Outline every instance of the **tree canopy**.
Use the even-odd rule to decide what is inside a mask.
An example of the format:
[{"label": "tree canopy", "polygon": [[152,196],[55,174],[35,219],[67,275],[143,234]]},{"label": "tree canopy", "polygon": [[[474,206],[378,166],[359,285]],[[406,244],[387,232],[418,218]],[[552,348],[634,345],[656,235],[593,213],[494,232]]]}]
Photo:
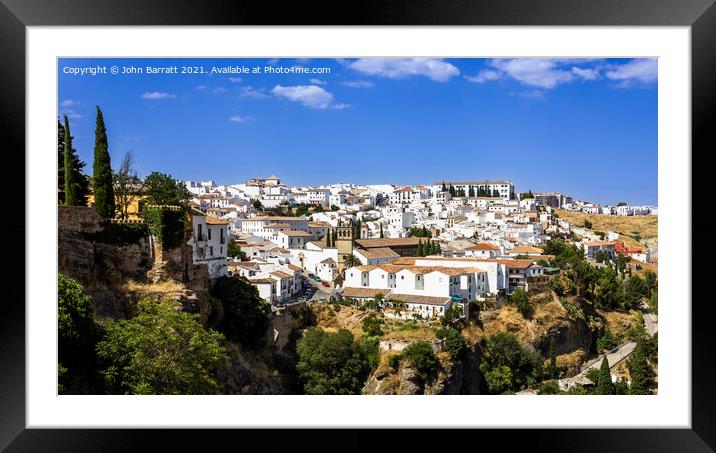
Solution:
[{"label": "tree canopy", "polygon": [[139,394],[215,394],[218,390],[214,371],[228,360],[224,344],[224,337],[219,332],[204,329],[198,321],[198,315],[177,311],[177,302],[167,298],[159,303],[147,300],[138,303],[139,314],[133,318],[117,322],[109,321],[104,324],[106,336],[97,346],[99,357],[105,363],[104,374],[110,393]]},{"label": "tree canopy", "polygon": [[113,218],[115,214],[115,203],[110,156],[108,149],[108,139],[102,112],[97,105],[93,170],[92,184],[94,196],[95,208],[97,212],[101,217],[106,219]]},{"label": "tree canopy", "polygon": [[270,324],[269,316],[271,307],[260,298],[257,288],[241,278],[224,276],[218,280],[211,294],[221,301],[223,308],[223,318],[217,328],[226,335],[227,339],[251,346],[258,346],[263,343]]},{"label": "tree canopy", "polygon": [[144,187],[147,204],[155,205],[169,205],[187,207],[190,196],[190,194],[184,183],[174,179],[169,175],[154,171],[144,180]]},{"label": "tree canopy", "polygon": [[309,328],[298,341],[296,347],[298,356],[297,371],[306,394],[323,394],[328,395],[351,394],[360,394],[361,389],[370,372],[370,366],[366,352],[348,330],[341,329],[336,332],[327,332],[319,328]]}]

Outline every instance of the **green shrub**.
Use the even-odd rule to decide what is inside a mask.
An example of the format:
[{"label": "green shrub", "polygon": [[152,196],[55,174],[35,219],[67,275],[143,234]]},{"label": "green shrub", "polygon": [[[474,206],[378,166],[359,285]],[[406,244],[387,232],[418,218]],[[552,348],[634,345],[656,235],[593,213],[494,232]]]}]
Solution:
[{"label": "green shrub", "polygon": [[400,355],[392,355],[388,357],[388,365],[392,368],[397,370],[399,366],[401,357]]},{"label": "green shrub", "polygon": [[561,393],[561,391],[558,382],[554,380],[552,380],[544,383],[538,388],[537,393],[539,395],[557,395]]},{"label": "green shrub", "polygon": [[182,245],[185,239],[184,222],[185,211],[181,208],[176,208],[161,206],[145,205],[142,210],[142,217],[149,230],[161,244],[164,250],[170,250]]},{"label": "green shrub", "polygon": [[371,336],[381,336],[383,333],[381,329],[382,321],[375,316],[374,314],[370,314],[362,320],[362,328],[366,335]]},{"label": "green shrub", "polygon": [[402,356],[414,366],[418,372],[422,381],[427,381],[428,378],[436,373],[437,369],[437,360],[431,345],[425,341],[418,341],[411,344],[403,350]]}]

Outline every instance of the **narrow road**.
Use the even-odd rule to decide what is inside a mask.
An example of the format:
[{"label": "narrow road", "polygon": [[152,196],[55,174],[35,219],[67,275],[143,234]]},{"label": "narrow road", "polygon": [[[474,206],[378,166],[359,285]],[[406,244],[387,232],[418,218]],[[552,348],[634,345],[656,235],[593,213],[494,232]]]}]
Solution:
[{"label": "narrow road", "polygon": [[322,301],[327,302],[334,293],[334,286],[324,287],[321,283],[309,278],[308,276],[308,272],[304,271],[302,272],[303,280],[303,286],[310,285],[316,289],[315,293],[313,295],[309,301],[317,302]]},{"label": "narrow road", "polygon": [[[610,370],[627,358],[632,354],[636,347],[636,343],[632,341],[628,341],[607,352],[606,355]],[[579,374],[569,378],[566,378],[558,380],[560,388],[567,389],[578,383],[582,383],[586,378],[586,373],[591,369],[599,369],[602,361],[605,355],[600,355],[599,357],[582,368]],[[645,328],[649,336],[653,336],[658,330],[658,316],[652,313],[649,309],[648,305],[642,303],[641,310],[643,314]]]}]

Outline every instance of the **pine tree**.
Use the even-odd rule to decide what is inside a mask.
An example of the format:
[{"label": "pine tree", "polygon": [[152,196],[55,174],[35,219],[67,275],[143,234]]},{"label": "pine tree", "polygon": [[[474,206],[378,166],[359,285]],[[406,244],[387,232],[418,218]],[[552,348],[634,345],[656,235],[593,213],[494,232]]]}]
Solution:
[{"label": "pine tree", "polygon": [[608,361],[605,355],[603,359],[599,370],[598,381],[596,384],[596,394],[601,395],[611,395],[615,394],[615,388],[613,383],[611,379],[611,375]]},{"label": "pine tree", "polygon": [[442,190],[444,193],[447,189],[447,188],[444,181],[443,181],[442,186]]},{"label": "pine tree", "polygon": [[97,107],[93,171],[93,177],[92,181],[95,203],[95,208],[99,215],[104,218],[113,218],[115,213],[115,202],[112,181],[112,170],[111,168],[107,137],[103,116],[99,106]]},{"label": "pine tree", "polygon": [[65,205],[70,206],[74,206],[78,205],[75,180],[75,174],[72,165],[73,150],[72,149],[72,141],[69,123],[67,116],[65,114],[64,119],[65,138],[64,143],[64,191]]}]

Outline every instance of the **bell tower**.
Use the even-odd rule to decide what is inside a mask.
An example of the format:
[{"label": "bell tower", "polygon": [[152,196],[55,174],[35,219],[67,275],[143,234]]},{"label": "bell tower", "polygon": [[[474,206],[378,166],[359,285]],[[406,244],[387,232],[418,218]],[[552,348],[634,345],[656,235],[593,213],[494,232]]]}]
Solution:
[{"label": "bell tower", "polygon": [[341,274],[346,267],[344,260],[346,256],[351,256],[353,252],[353,226],[347,226],[339,225],[336,229],[336,238],[335,245],[337,249],[338,264],[338,270]]}]

